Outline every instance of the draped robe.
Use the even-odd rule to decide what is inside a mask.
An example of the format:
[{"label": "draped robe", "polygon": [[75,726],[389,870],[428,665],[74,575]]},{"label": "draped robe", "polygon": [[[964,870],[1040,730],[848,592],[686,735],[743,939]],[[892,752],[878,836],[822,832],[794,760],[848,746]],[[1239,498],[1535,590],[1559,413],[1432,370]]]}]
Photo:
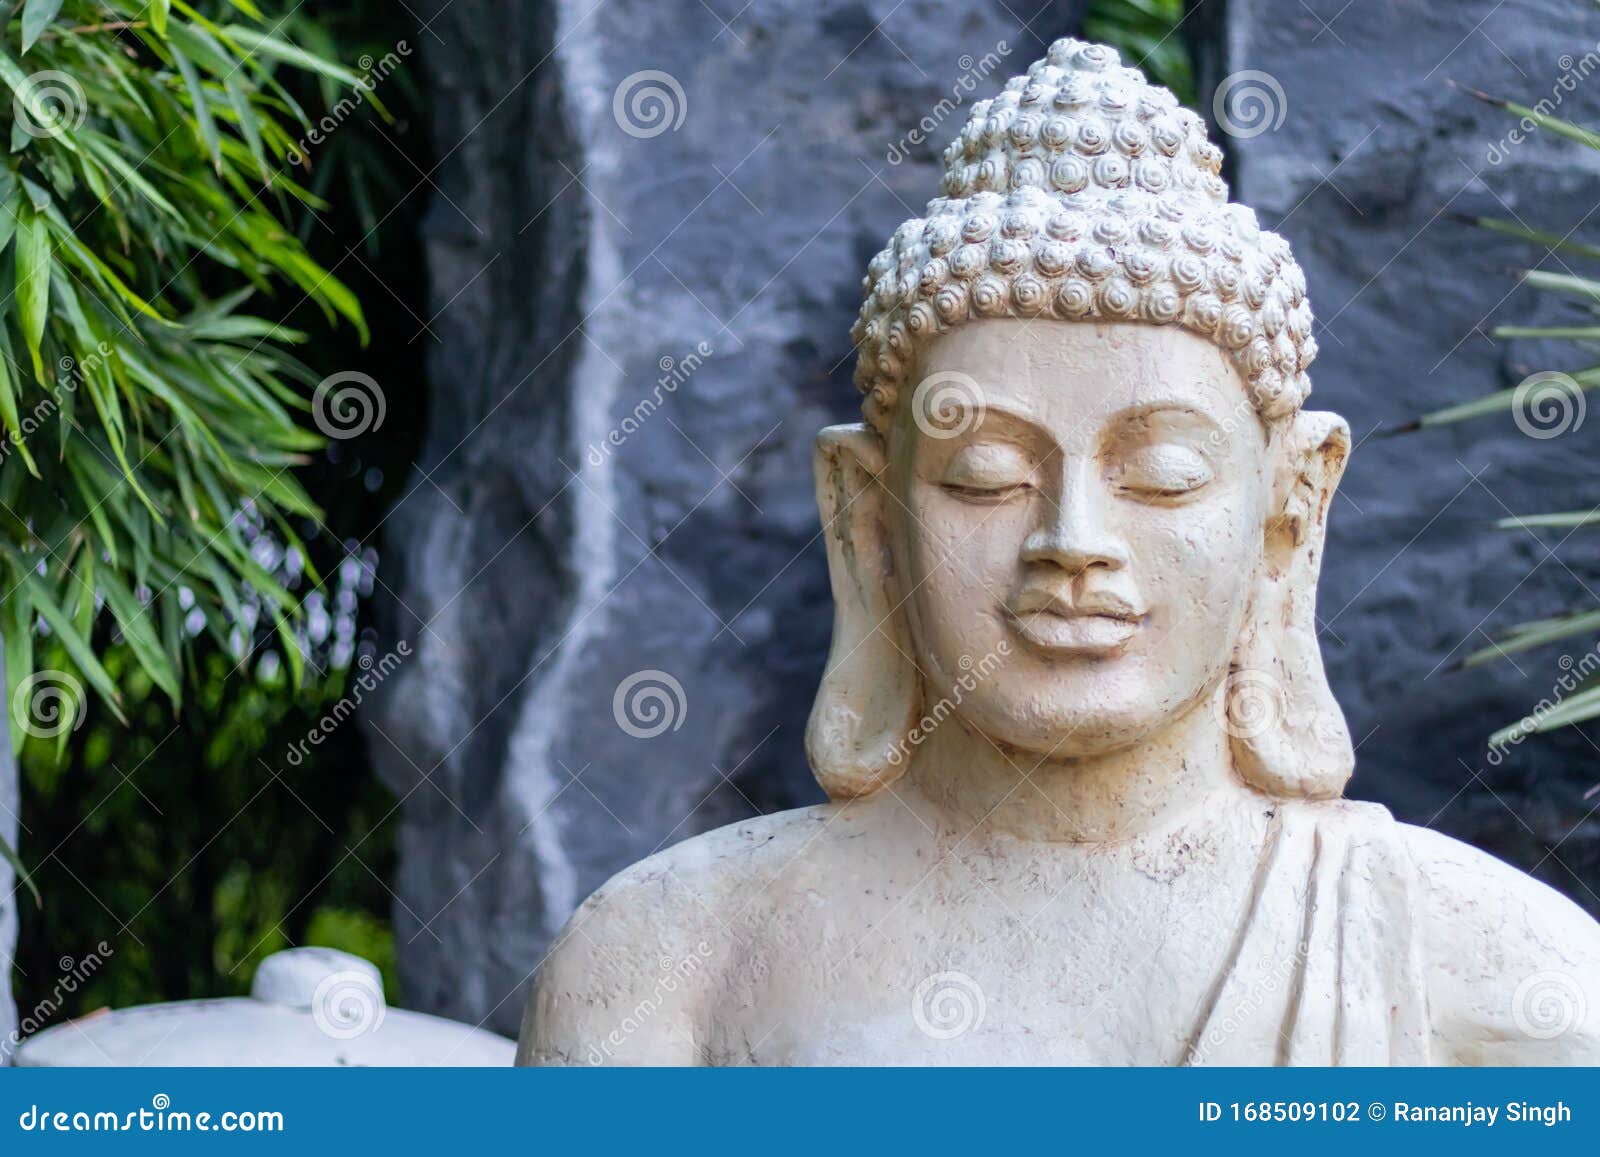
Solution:
[{"label": "draped robe", "polygon": [[1380,805],[1341,801],[1286,801],[1276,806],[1233,941],[1194,1028],[1184,1062],[1197,1065],[1428,1065],[1429,1027],[1422,959],[1418,877],[1397,821]]}]

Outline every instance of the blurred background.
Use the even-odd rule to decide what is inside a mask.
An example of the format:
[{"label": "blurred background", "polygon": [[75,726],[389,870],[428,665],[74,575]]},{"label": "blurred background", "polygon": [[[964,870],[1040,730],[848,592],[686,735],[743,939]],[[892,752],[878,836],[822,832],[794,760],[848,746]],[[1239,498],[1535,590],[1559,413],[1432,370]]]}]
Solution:
[{"label": "blurred background", "polygon": [[[116,62],[129,84],[87,93],[81,130],[136,149],[134,178],[105,163],[119,190],[148,178],[186,221],[138,264],[143,207],[100,236],[80,222],[115,201],[58,131],[14,134],[17,292],[0,349],[23,414],[50,391],[31,381],[29,351],[86,362],[85,340],[251,342],[250,382],[284,376],[282,408],[309,435],[237,433],[228,373],[204,394],[186,353],[172,368],[193,415],[139,374],[107,378],[128,416],[97,394],[58,420],[130,480],[151,474],[152,511],[207,507],[232,555],[140,570],[139,502],[88,546],[103,516],[93,494],[78,508],[17,452],[0,459],[0,500],[18,510],[5,619],[17,790],[14,997],[24,1010],[50,998],[68,961],[109,945],[103,965],[52,1014],[246,991],[259,959],[290,944],[342,947],[382,967],[390,1001],[514,1033],[532,969],[574,906],[613,872],[659,847],[754,813],[819,801],[800,742],[832,621],[809,472],[815,431],[855,414],[850,328],[868,258],[937,191],[940,153],[978,101],[1070,33],[1106,41],[1212,121],[1235,194],[1293,243],[1318,314],[1314,404],[1346,415],[1358,444],[1335,508],[1319,604],[1324,652],[1359,749],[1352,794],[1491,850],[1600,914],[1600,751],[1586,722],[1600,664],[1594,429],[1585,423],[1599,250],[1600,15],[1576,0],[1303,0],[751,0],[439,0],[125,5],[4,4],[14,119],[38,118],[27,82]],[[74,257],[67,221],[161,315],[174,285],[187,319],[175,338],[142,314],[128,326],[32,335],[31,260]],[[279,472],[217,482],[161,450],[209,434],[232,456]],[[16,694],[39,671],[68,681],[58,717]],[[56,319],[82,272],[44,273]],[[67,217],[57,224],[33,192],[48,180]],[[259,229],[232,250],[219,240],[241,219]],[[628,715],[641,687],[656,713]]]}]

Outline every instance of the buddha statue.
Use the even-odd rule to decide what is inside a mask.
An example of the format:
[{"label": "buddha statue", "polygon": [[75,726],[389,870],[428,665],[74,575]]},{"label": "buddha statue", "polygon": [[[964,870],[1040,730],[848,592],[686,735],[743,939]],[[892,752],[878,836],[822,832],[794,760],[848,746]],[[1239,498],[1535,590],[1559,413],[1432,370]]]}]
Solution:
[{"label": "buddha statue", "polygon": [[1104,47],[1064,39],[972,116],[947,153],[943,192],[871,262],[855,338],[866,422],[821,431],[814,464],[836,612],[832,649],[806,734],[808,757],[831,802],[742,822],[685,841],[623,871],[581,906],[539,970],[519,1044],[519,1063],[701,1065],[1600,1064],[1600,927],[1568,899],[1481,851],[1341,796],[1355,757],[1317,648],[1315,594],[1328,509],[1351,444],[1342,418],[1303,409],[1315,346],[1304,277],[1284,242],[1228,197],[1203,121]]}]

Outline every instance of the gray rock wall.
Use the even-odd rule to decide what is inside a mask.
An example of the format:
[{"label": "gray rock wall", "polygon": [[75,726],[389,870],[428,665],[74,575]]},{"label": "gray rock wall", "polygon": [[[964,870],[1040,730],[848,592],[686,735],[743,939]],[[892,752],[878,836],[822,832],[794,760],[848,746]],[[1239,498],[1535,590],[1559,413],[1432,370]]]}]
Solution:
[{"label": "gray rock wall", "polygon": [[1489,524],[1508,514],[1590,508],[1600,501],[1600,473],[1593,469],[1600,417],[1545,441],[1525,436],[1509,415],[1402,437],[1374,436],[1423,412],[1516,384],[1532,370],[1572,370],[1595,360],[1567,344],[1501,343],[1486,336],[1494,324],[1574,318],[1573,308],[1517,286],[1511,271],[1532,265],[1594,273],[1595,267],[1494,237],[1461,221],[1462,216],[1495,215],[1564,234],[1599,235],[1600,154],[1541,135],[1519,145],[1506,140],[1516,120],[1450,86],[1448,80],[1531,104],[1558,96],[1562,113],[1592,126],[1600,113],[1600,57],[1600,12],[1572,0],[1458,0],[1445,4],[1408,0],[1230,0],[1225,72],[1260,69],[1282,88],[1280,127],[1230,142],[1238,195],[1294,244],[1319,318],[1312,404],[1346,414],[1358,441],[1332,518],[1320,607],[1324,653],[1360,749],[1352,795],[1381,800],[1410,822],[1425,823],[1501,854],[1600,914],[1600,797],[1583,798],[1600,779],[1600,748],[1577,730],[1529,739],[1496,767],[1485,760],[1485,736],[1549,694],[1595,643],[1592,637],[1461,673],[1450,666],[1517,621],[1595,604],[1600,578],[1593,533],[1495,531]]},{"label": "gray rock wall", "polygon": [[[1055,2],[764,0],[763,4],[457,0],[432,5],[424,38],[439,156],[427,244],[437,318],[428,358],[435,405],[417,484],[386,525],[394,629],[417,649],[369,719],[371,747],[385,780],[405,798],[396,915],[407,1003],[515,1032],[524,988],[548,941],[581,899],[617,869],[661,846],[749,814],[820,800],[801,751],[804,725],[832,619],[809,476],[814,433],[857,412],[848,334],[870,254],[937,189],[937,154],[972,102],[1039,55],[1061,28]],[[928,144],[906,139],[924,115],[945,121]]]}]

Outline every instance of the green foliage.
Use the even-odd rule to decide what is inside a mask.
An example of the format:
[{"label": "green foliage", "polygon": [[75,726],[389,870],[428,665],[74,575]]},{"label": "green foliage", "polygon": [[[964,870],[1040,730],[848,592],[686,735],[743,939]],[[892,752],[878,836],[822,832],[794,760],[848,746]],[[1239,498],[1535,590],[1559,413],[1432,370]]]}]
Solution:
[{"label": "green foliage", "polygon": [[[1444,425],[1515,410],[1531,411],[1536,418],[1540,407],[1552,406],[1559,410],[1582,405],[1581,393],[1600,385],[1600,364],[1567,372],[1533,375],[1517,386],[1423,415],[1411,427],[1418,429]],[[1596,319],[1591,323],[1557,326],[1499,326],[1492,331],[1495,337],[1570,340],[1581,343],[1600,338],[1600,279],[1528,268],[1520,275],[1523,286],[1573,299],[1581,311]],[[1579,635],[1593,635],[1600,627],[1600,610],[1582,606],[1562,615],[1520,623],[1462,660],[1465,666],[1478,666]],[[1494,747],[1533,732],[1550,730],[1600,717],[1600,684],[1591,678],[1583,680],[1552,710],[1541,710],[1492,734],[1488,742]],[[1584,261],[1600,258],[1600,247],[1565,235],[1534,229],[1520,222],[1478,217],[1473,224]],[[1467,89],[1475,97],[1502,109],[1523,121],[1583,147],[1600,151],[1600,134],[1536,109]],[[1499,519],[1497,527],[1504,530],[1567,529],[1569,533],[1600,522],[1600,508],[1587,510],[1524,515]]]},{"label": "green foliage", "polygon": [[357,953],[384,967],[391,997],[395,998],[392,937],[385,919],[394,864],[390,829],[395,805],[362,764],[354,726],[336,732],[321,762],[294,763],[284,755],[341,693],[332,680],[294,693],[282,671],[240,674],[230,658],[211,648],[199,656],[181,722],[164,694],[151,684],[125,645],[105,650],[104,664],[124,693],[124,724],[102,703],[92,703],[62,763],[24,751],[27,844],[45,895],[43,907],[25,907],[15,986],[20,1007],[31,1008],[50,991],[60,973],[59,957],[83,958],[101,941],[112,947],[104,965],[47,1024],[103,1007],[247,993],[259,960],[290,945],[315,944]]},{"label": "green foliage", "polygon": [[[47,660],[62,671],[67,719],[82,710],[80,686],[93,687],[115,718],[126,718],[127,693],[96,653],[96,625],[108,618],[142,676],[177,706],[201,635],[236,653],[257,617],[277,631],[291,676],[299,677],[305,642],[297,634],[298,597],[254,557],[251,541],[266,533],[299,550],[292,518],[315,519],[319,512],[292,472],[322,440],[305,426],[314,374],[284,350],[304,339],[269,299],[284,288],[366,332],[357,298],[313,259],[287,223],[290,206],[318,204],[286,162],[309,120],[280,75],[303,70],[343,86],[359,82],[355,73],[300,49],[269,28],[252,0],[192,6],[182,0],[30,0],[0,5],[0,110],[10,110],[10,153],[0,171],[0,282],[16,287],[0,306],[0,416],[8,435],[0,450],[0,562],[8,683],[16,691]],[[12,694],[12,735],[19,747],[26,737],[29,696]]]},{"label": "green foliage", "polygon": [[1172,90],[1183,103],[1192,106],[1195,99],[1193,70],[1187,47],[1177,29],[1184,18],[1184,0],[1090,0],[1084,26],[1086,36],[1091,40],[1102,41],[1118,48],[1128,63],[1139,66],[1151,80]]},{"label": "green foliage", "polygon": [[[35,726],[22,751],[24,852],[44,896],[43,906],[23,905],[14,990],[23,1009],[50,995],[64,952],[80,957],[103,939],[115,949],[106,965],[49,1022],[104,1007],[243,993],[261,957],[290,944],[316,944],[358,953],[382,967],[394,1002],[393,939],[388,920],[394,864],[395,801],[372,777],[360,729],[351,721],[308,750],[305,737],[341,696],[377,641],[363,622],[378,556],[370,544],[401,489],[421,435],[425,401],[420,390],[388,390],[388,421],[357,440],[330,440],[294,473],[323,516],[289,518],[302,543],[252,507],[238,520],[237,534],[259,566],[300,604],[292,632],[305,668],[297,686],[260,595],[242,587],[224,639],[208,628],[187,575],[177,586],[185,633],[182,711],[154,684],[115,623],[102,618],[91,640],[121,698],[121,721],[102,698],[59,723],[63,735]],[[280,198],[276,215],[314,261],[347,280],[379,332],[411,333],[427,293],[414,245],[425,197],[393,172],[403,155],[428,166],[413,67],[386,72],[391,52],[407,58],[418,34],[409,14],[384,0],[357,0],[312,12],[294,0],[262,4],[270,31],[325,58],[383,75],[380,90],[353,94],[322,72],[278,68],[284,105],[321,124],[339,103],[339,128],[318,142],[297,141],[312,199]],[[386,383],[416,381],[416,348],[399,341],[362,346],[357,326],[326,327],[322,307],[293,286],[268,305],[281,330],[318,334],[310,360],[323,369],[360,370]],[[39,669],[74,670],[59,637],[41,632],[34,638]],[[244,282],[228,267],[213,267],[204,286],[219,296]]]},{"label": "green foliage", "polygon": [[[342,128],[319,144],[307,184],[312,193],[347,212],[360,238],[360,247],[368,257],[378,254],[383,237],[392,233],[413,241],[410,229],[423,202],[414,196],[425,166],[400,164],[395,142],[384,140],[378,132],[346,131]],[[390,114],[388,105],[402,113],[420,108],[421,97],[413,68],[391,68],[397,60],[413,58],[415,39],[427,34],[408,28],[409,39],[394,37],[392,9],[376,0],[349,0],[334,10],[309,11],[309,7],[280,2],[280,7],[290,9],[282,27],[294,40],[328,59],[352,59],[381,84],[382,101],[377,94],[378,82],[368,86],[358,119],[375,128],[375,122],[402,124],[402,117]],[[315,76],[317,92],[323,107],[334,107],[345,94],[330,77]],[[310,237],[316,217],[305,212],[299,231],[302,241]]]}]

